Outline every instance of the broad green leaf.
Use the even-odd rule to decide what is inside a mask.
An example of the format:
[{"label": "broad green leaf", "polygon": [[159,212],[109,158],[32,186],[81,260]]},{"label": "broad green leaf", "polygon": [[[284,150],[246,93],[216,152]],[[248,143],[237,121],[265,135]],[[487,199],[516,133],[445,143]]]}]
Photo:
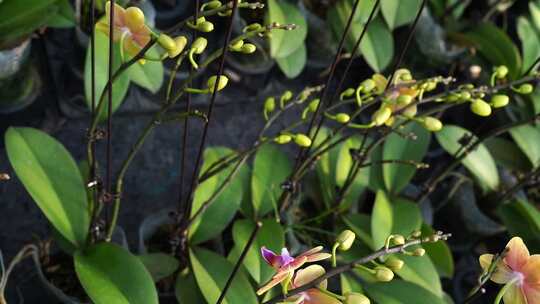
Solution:
[{"label": "broad green leaf", "polygon": [[516,46],[506,33],[494,25],[489,23],[484,23],[474,27],[470,32],[466,33],[465,37],[469,40],[490,63],[494,65],[506,65],[509,70],[509,77],[512,79],[516,79],[520,73],[522,64],[518,48]]},{"label": "broad green leaf", "polygon": [[418,12],[421,7],[422,0],[381,0],[381,10],[385,20],[391,30],[401,26],[412,22],[415,18]]},{"label": "broad green leaf", "polygon": [[282,191],[281,184],[287,180],[292,170],[292,166],[286,154],[280,150],[278,146],[271,144],[266,144],[260,148],[256,154],[253,165],[253,169],[251,181],[251,187],[252,201],[256,215],[262,216],[272,210],[276,204]]},{"label": "broad green leaf", "polygon": [[23,39],[39,28],[46,25],[52,18],[58,12],[59,8],[57,4],[58,0],[28,0],[24,1],[16,0],[5,0],[0,3],[0,47],[13,41]]},{"label": "broad green leaf", "polygon": [[69,0],[56,0],[57,5],[58,9],[56,15],[52,16],[48,22],[48,26],[52,27],[61,28],[65,28],[74,27],[76,24],[74,9],[71,5]]},{"label": "broad green leaf", "polygon": [[[220,255],[205,249],[195,248],[190,251],[190,259],[193,271],[198,285],[203,295],[208,303],[216,303],[233,269],[233,264]],[[242,272],[238,272],[233,280],[225,298],[222,304],[234,304],[238,303],[249,304],[257,304],[258,300],[252,287],[248,280]]]},{"label": "broad green leaf", "polygon": [[369,284],[365,286],[368,295],[379,304],[409,304],[413,302],[415,304],[447,304],[442,298],[437,296],[432,292],[412,283],[395,279],[393,281],[386,283]]},{"label": "broad green leaf", "polygon": [[157,292],[152,278],[141,261],[135,256],[120,246],[110,243],[100,243],[89,247],[84,251],[78,251],[75,255],[75,269],[78,277],[82,285],[89,296],[95,304],[158,304],[158,299]]},{"label": "broad green leaf", "polygon": [[395,255],[404,261],[404,266],[395,273],[408,282],[414,283],[424,288],[439,297],[442,297],[442,289],[438,273],[431,259],[426,255],[419,257],[404,255]]},{"label": "broad green leaf", "polygon": [[303,70],[306,64],[307,60],[307,50],[305,44],[300,45],[294,52],[287,56],[275,59],[282,72],[289,78],[294,78],[298,76]]},{"label": "broad green leaf", "polygon": [[[285,241],[283,228],[281,226],[275,219],[262,220],[262,225],[244,260],[244,265],[246,269],[256,282],[260,284],[265,283],[276,271],[261,258],[260,248],[264,246],[275,252],[279,252],[284,247]],[[233,226],[233,238],[236,248],[240,248],[240,253],[245,247],[255,227],[255,223],[250,220],[237,220]]]},{"label": "broad green leaf", "polygon": [[81,247],[85,245],[90,222],[85,184],[76,163],[64,146],[52,137],[45,133],[36,129],[10,127],[5,135],[5,141],[8,158],[16,173],[26,189],[50,222],[59,233],[77,247]]},{"label": "broad green leaf", "polygon": [[349,274],[344,273],[340,275],[341,291],[341,293],[344,294],[352,292],[360,293],[364,292],[362,286],[359,281]]},{"label": "broad green leaf", "polygon": [[495,137],[489,139],[485,141],[485,145],[489,150],[497,164],[505,167],[511,170],[520,171],[527,171],[531,169],[532,164],[527,157],[520,149],[515,143],[510,140],[504,139],[499,137]]},{"label": "broad green leaf", "polygon": [[517,32],[522,44],[522,59],[523,57],[522,73],[526,72],[529,68],[535,61],[540,55],[540,37],[537,31],[530,22],[528,18],[524,17],[519,17],[517,20]]},{"label": "broad green leaf", "polygon": [[[352,167],[353,161],[351,154],[351,149],[359,149],[361,144],[361,139],[357,137],[352,137],[340,145],[337,152],[338,153],[335,168],[335,182],[337,187],[343,187],[343,186]],[[342,199],[342,204],[345,206],[357,202],[359,198],[364,191],[369,182],[369,167],[361,168],[351,185],[349,190]],[[370,144],[367,140],[365,144]]]},{"label": "broad green leaf", "polygon": [[[462,160],[463,165],[481,182],[484,187],[495,191],[499,185],[499,177],[495,162],[486,147],[481,143],[474,151],[470,151],[468,155]],[[478,139],[469,131],[461,127],[453,125],[445,125],[445,127],[440,131],[436,133],[436,137],[439,143],[450,155],[455,155],[460,150],[461,144],[458,142],[465,136],[473,136],[470,140],[472,142]]]},{"label": "broad green leaf", "polygon": [[[154,94],[158,92],[162,85],[164,77],[164,72],[163,63],[160,61],[152,61],[148,60],[145,64],[136,63],[131,66],[128,70],[129,78],[136,84],[148,90]],[[158,58],[159,54],[154,46],[146,53],[151,57]]]},{"label": "broad green leaf", "polygon": [[[316,172],[318,181],[318,185],[317,185],[320,189],[320,196],[322,200],[326,206],[330,206],[332,204],[336,194],[335,180],[334,173],[336,172],[335,167],[336,162],[335,161],[337,158],[338,148],[334,147],[325,153],[321,155],[319,159],[316,164]],[[330,130],[323,127],[318,134],[317,137],[314,141],[314,145],[317,146],[321,144],[330,134]]]},{"label": "broad green leaf", "polygon": [[529,8],[533,25],[534,25],[536,30],[540,30],[540,3],[534,1],[530,1],[529,4]]},{"label": "broad green leaf", "polygon": [[373,241],[373,249],[377,249],[383,247],[385,243],[385,241],[392,232],[393,222],[394,222],[392,205],[391,204],[388,196],[384,192],[379,190],[376,194],[375,202],[373,208],[371,220],[371,230]]},{"label": "broad green leaf", "polygon": [[374,149],[370,157],[370,162],[373,164],[369,168],[369,183],[368,185],[371,190],[375,192],[379,190],[385,190],[386,188],[384,182],[382,166],[381,162],[383,158],[382,157],[383,150],[381,145],[380,145]]},{"label": "broad green leaf", "polygon": [[268,13],[266,19],[268,24],[275,22],[282,24],[296,24],[296,29],[289,31],[279,30],[273,31],[270,40],[270,53],[273,58],[283,58],[292,54],[303,45],[307,35],[307,23],[305,18],[298,7],[285,0],[267,0]]},{"label": "broad green leaf", "polygon": [[[417,123],[410,123],[402,131],[406,133],[414,133],[416,136],[416,140],[405,138],[395,133],[391,134],[384,143],[383,152],[383,160],[397,160],[421,162],[427,152],[430,142],[431,133]],[[386,187],[392,193],[399,193],[410,181],[414,175],[417,169],[415,166],[404,164],[391,163],[383,165],[383,175]]]},{"label": "broad green leaf", "polygon": [[169,255],[162,253],[151,253],[138,256],[138,257],[143,263],[155,282],[158,282],[163,279],[171,275],[178,269],[179,265],[179,261],[175,258]]},{"label": "broad green leaf", "polygon": [[393,215],[392,228],[391,230],[392,234],[400,234],[404,236],[408,235],[414,231],[420,229],[422,224],[422,215],[419,207],[416,203],[400,198],[393,198],[392,201],[393,202],[392,209]]},{"label": "broad green leaf", "polygon": [[[215,237],[221,233],[232,220],[239,208],[242,201],[242,197],[244,193],[242,181],[246,180],[241,176],[248,173],[244,164],[238,170],[230,182],[216,198],[212,204],[194,221],[190,230],[190,237],[191,243],[196,244],[206,241]],[[234,165],[223,170],[218,174],[200,184],[195,191],[191,215],[193,216],[213,194],[216,191],[221,187],[233,170]],[[213,147],[205,150],[204,155],[204,162],[202,168],[201,173],[205,171],[209,166],[224,156],[230,155],[233,151],[227,148],[221,147]]]},{"label": "broad green leaf", "polygon": [[523,126],[517,127],[510,129],[510,134],[514,140],[528,158],[534,167],[538,167],[540,164],[540,128],[530,125],[525,125]]},{"label": "broad green leaf", "polygon": [[184,303],[195,304],[207,304],[198,286],[192,271],[188,268],[187,268],[180,272],[175,283],[175,296],[178,302],[182,304]]},{"label": "broad green leaf", "polygon": [[528,247],[531,252],[538,252],[540,249],[540,211],[532,204],[524,200],[517,199],[509,201],[505,204],[501,205],[497,210],[497,214],[502,220],[508,230],[508,233],[512,236],[518,236],[523,238]]},{"label": "broad green leaf", "polygon": [[356,213],[354,214],[350,214],[343,217],[344,221],[351,230],[356,234],[357,238],[369,247],[374,249],[373,243],[373,239],[371,235],[371,219],[368,215],[360,213]]},{"label": "broad green leaf", "polygon": [[[97,107],[101,95],[108,81],[108,76],[109,38],[103,33],[96,30],[95,35],[95,102]],[[117,77],[113,85],[112,108],[113,113],[118,109],[125,97],[129,87],[129,75],[125,72]],[[92,102],[91,59],[91,47],[89,46],[87,50],[84,74],[85,93],[87,105],[91,110]],[[114,43],[114,48],[113,71],[117,71],[121,64],[121,60],[120,56],[118,43]],[[106,119],[108,110],[108,95],[106,92],[103,100],[104,104],[99,118],[101,122]]]},{"label": "broad green leaf", "polygon": [[[426,251],[427,257],[428,255],[435,266],[440,276],[446,278],[452,278],[454,274],[454,262],[452,254],[449,247],[446,242],[439,241],[434,243],[425,243],[421,245]],[[435,232],[432,228],[425,224],[422,227],[422,235],[431,235],[435,233]]]}]

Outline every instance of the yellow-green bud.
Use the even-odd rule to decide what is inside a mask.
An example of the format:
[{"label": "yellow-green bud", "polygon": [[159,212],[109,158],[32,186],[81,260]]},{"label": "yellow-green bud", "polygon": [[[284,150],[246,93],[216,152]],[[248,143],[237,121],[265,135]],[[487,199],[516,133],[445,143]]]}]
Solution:
[{"label": "yellow-green bud", "polygon": [[443,126],[442,122],[438,119],[433,117],[428,116],[423,119],[423,125],[425,129],[432,132],[436,132],[441,130]]},{"label": "yellow-green bud", "polygon": [[361,84],[363,94],[364,93],[368,93],[372,91],[376,88],[376,84],[374,80],[372,79],[365,79]]},{"label": "yellow-green bud", "polygon": [[410,118],[414,117],[417,113],[417,105],[410,105],[405,108],[403,112],[403,115]]},{"label": "yellow-green bud", "polygon": [[175,51],[176,47],[175,41],[169,36],[166,34],[162,33],[158,36],[158,40],[157,41],[159,45],[167,51]]},{"label": "yellow-green bud", "polygon": [[520,94],[531,94],[533,92],[534,88],[531,84],[522,84],[519,88],[518,90]]},{"label": "yellow-green bud", "polygon": [[278,136],[274,139],[274,141],[279,144],[285,144],[289,143],[292,139],[291,135],[283,134]]},{"label": "yellow-green bud", "polygon": [[470,92],[466,91],[462,92],[460,94],[460,99],[463,100],[468,100],[472,97]]},{"label": "yellow-green bud", "polygon": [[401,270],[404,264],[404,261],[398,258],[391,256],[385,261],[385,265],[394,272]]},{"label": "yellow-green bud", "polygon": [[425,90],[428,92],[435,90],[437,87],[437,82],[435,81],[430,81],[426,83],[427,85]]},{"label": "yellow-green bud", "polygon": [[143,12],[140,8],[132,6],[133,7],[128,7],[125,11],[125,21],[129,28],[132,29],[139,29],[144,25],[145,21],[145,17]]},{"label": "yellow-green bud", "polygon": [[342,251],[346,251],[350,249],[354,241],[356,236],[355,233],[350,230],[343,230],[338,236],[335,243],[339,244],[339,245],[338,249]]},{"label": "yellow-green bud", "polygon": [[288,91],[285,91],[283,95],[282,94],[281,99],[285,102],[286,102],[292,99],[293,95],[292,91],[286,90]]},{"label": "yellow-green bud", "polygon": [[350,116],[348,114],[344,113],[340,113],[336,115],[336,121],[340,123],[344,124],[350,121]]},{"label": "yellow-green bud", "polygon": [[394,275],[393,271],[386,267],[382,266],[378,266],[374,269],[375,271],[375,276],[378,281],[383,282],[388,282],[392,280],[394,276]]},{"label": "yellow-green bud", "polygon": [[168,51],[168,55],[170,58],[174,58],[178,56],[185,48],[188,42],[188,39],[184,36],[179,36],[175,38],[174,37],[175,49],[171,51]]},{"label": "yellow-green bud", "polygon": [[202,32],[209,33],[207,32],[212,32],[214,30],[214,26],[213,23],[209,22],[210,21],[205,21],[197,26],[197,29]]},{"label": "yellow-green bud", "polygon": [[258,23],[253,23],[249,25],[244,28],[244,32],[248,32],[260,30],[262,27],[262,25]]},{"label": "yellow-green bud", "polygon": [[349,292],[344,295],[345,296],[345,300],[344,304],[369,304],[371,303],[369,298],[362,294],[353,292]]},{"label": "yellow-green bud", "polygon": [[416,230],[411,233],[411,237],[416,238],[418,238],[422,236],[422,232],[420,230]]},{"label": "yellow-green bud", "polygon": [[313,112],[315,112],[317,109],[320,102],[320,99],[317,98],[317,99],[312,100],[309,104],[308,106],[310,111]]},{"label": "yellow-green bud", "polygon": [[349,88],[347,89],[340,94],[340,98],[343,99],[345,97],[350,97],[354,95],[356,90],[353,88]]},{"label": "yellow-green bud", "polygon": [[410,70],[402,68],[403,69],[398,69],[395,73],[395,78],[398,80],[405,81],[409,81],[413,79]]},{"label": "yellow-green bud", "polygon": [[475,114],[481,116],[485,117],[490,115],[492,111],[491,107],[488,103],[481,99],[477,99],[473,100],[470,106],[471,111]]},{"label": "yellow-green bud", "polygon": [[241,39],[231,44],[229,47],[231,50],[239,52],[240,51],[241,51],[243,44],[244,46],[244,41]]},{"label": "yellow-green bud", "polygon": [[[221,75],[219,79],[219,81],[217,85],[217,91],[219,91],[223,89],[227,86],[228,80],[227,76]],[[214,75],[209,78],[207,82],[207,86],[210,92],[214,92],[216,85],[217,76]]]},{"label": "yellow-green bud", "polygon": [[264,106],[264,110],[268,113],[270,113],[274,111],[275,109],[275,98],[273,97],[268,97],[265,101]]},{"label": "yellow-green bud", "polygon": [[201,10],[212,10],[218,8],[222,6],[222,3],[220,1],[216,0],[203,4],[201,7]]},{"label": "yellow-green bud", "polygon": [[505,78],[507,75],[509,71],[507,67],[503,65],[496,68],[495,69],[495,77],[499,79]]},{"label": "yellow-green bud", "polygon": [[203,37],[198,37],[193,43],[191,47],[195,54],[202,54],[206,48],[208,43],[207,39]]},{"label": "yellow-green bud", "polygon": [[392,110],[387,106],[383,106],[383,107],[376,111],[373,115],[372,120],[375,124],[376,126],[380,126],[382,125],[390,118],[392,114]]},{"label": "yellow-green bud", "polygon": [[294,138],[295,143],[301,147],[307,147],[311,146],[312,142],[310,138],[307,136],[303,134],[296,134]]},{"label": "yellow-green bud", "polygon": [[420,257],[424,256],[426,252],[425,249],[421,248],[418,248],[413,251],[413,256],[417,256]]},{"label": "yellow-green bud", "polygon": [[491,102],[491,106],[495,108],[505,107],[509,102],[509,97],[506,95],[501,94],[497,94],[497,95],[492,96]]},{"label": "yellow-green bud", "polygon": [[254,53],[257,49],[257,48],[254,44],[248,43],[247,43],[243,45],[241,49],[241,52],[245,54],[250,54]]},{"label": "yellow-green bud", "polygon": [[395,245],[401,245],[405,244],[405,238],[401,235],[394,235],[392,238],[392,243]]},{"label": "yellow-green bud", "polygon": [[405,95],[400,95],[397,99],[398,104],[401,105],[408,105],[413,101],[413,97],[409,95],[403,94]]}]

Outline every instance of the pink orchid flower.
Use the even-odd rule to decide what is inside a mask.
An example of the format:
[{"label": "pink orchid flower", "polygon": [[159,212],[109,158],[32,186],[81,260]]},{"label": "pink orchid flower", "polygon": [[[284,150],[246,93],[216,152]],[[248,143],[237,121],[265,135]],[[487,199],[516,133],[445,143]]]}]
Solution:
[{"label": "pink orchid flower", "polygon": [[295,271],[306,263],[319,261],[330,258],[331,254],[319,252],[324,248],[322,246],[318,246],[303,253],[296,257],[291,256],[286,248],[283,248],[280,255],[278,255],[265,247],[260,248],[264,260],[271,266],[277,270],[277,272],[268,283],[261,287],[256,293],[260,295],[271,289],[273,287],[288,279],[292,279]]},{"label": "pink orchid flower", "polygon": [[[138,7],[130,7],[125,9],[115,3],[114,14],[113,39],[116,42],[121,40],[123,45],[123,49],[130,55],[134,56],[151,41],[151,30],[146,26],[144,14]],[[110,12],[111,4],[109,0],[105,7],[107,15],[96,24],[96,29],[110,36]]]},{"label": "pink orchid flower", "polygon": [[[317,288],[312,288],[286,299],[283,303],[292,304],[341,304],[342,302],[320,290],[326,290],[327,286],[327,281],[325,280],[318,285]],[[291,283],[291,288],[297,288],[306,285],[325,274],[325,269],[319,265],[312,265],[298,271],[294,277],[293,281]]]},{"label": "pink orchid flower", "polygon": [[[503,259],[500,260],[496,266],[496,270],[491,277],[492,281],[499,284],[505,284],[508,288],[504,291],[503,300],[505,304],[540,304],[540,255],[530,255],[528,250],[522,239],[518,237],[514,237],[506,244],[507,252]],[[479,257],[480,264],[485,271],[489,268],[493,260],[493,254],[485,254]]]}]

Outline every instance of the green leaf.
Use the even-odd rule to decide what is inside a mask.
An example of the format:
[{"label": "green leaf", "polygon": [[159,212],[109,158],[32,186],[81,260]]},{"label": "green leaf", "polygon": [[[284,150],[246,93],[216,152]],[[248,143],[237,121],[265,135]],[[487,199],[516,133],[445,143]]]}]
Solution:
[{"label": "green leaf", "polygon": [[392,0],[381,0],[381,8],[382,14],[391,30],[392,29],[411,23],[415,18],[421,6],[422,0],[404,0],[400,1]]},{"label": "green leaf", "polygon": [[510,129],[510,134],[514,140],[528,158],[534,167],[540,166],[540,128],[529,125],[525,125]]},{"label": "green leaf", "polygon": [[[247,174],[246,166],[243,165],[229,183],[210,206],[194,222],[190,230],[190,239],[192,244],[197,244],[213,238],[220,234],[232,220],[236,213],[239,209],[241,204],[244,191],[243,179],[242,175]],[[192,216],[212,195],[223,183],[232,171],[234,166],[230,166],[219,173],[199,185],[195,191],[193,204],[191,214]],[[227,148],[221,147],[213,147],[205,150],[204,155],[204,161],[201,172],[204,172],[212,164],[224,156],[230,155],[233,151]]]},{"label": "green leaf", "polygon": [[[427,152],[430,142],[431,133],[417,123],[411,123],[406,126],[403,132],[407,134],[412,132],[416,135],[417,139],[413,140],[403,137],[395,133],[391,134],[384,143],[383,152],[383,160],[399,160],[419,162],[422,160]],[[383,176],[386,187],[391,193],[399,193],[410,181],[414,175],[417,169],[415,166],[403,164],[383,164]]]},{"label": "green leaf", "polygon": [[58,11],[57,0],[29,0],[25,1],[15,0],[6,0],[0,3],[0,45],[9,44],[9,41],[23,38],[25,36],[30,34],[39,28],[46,25],[51,18]]},{"label": "green leaf", "polygon": [[[439,274],[439,276],[447,278],[452,278],[454,274],[454,262],[452,254],[449,247],[446,242],[439,241],[434,243],[425,243],[421,245],[426,251],[427,257],[428,255],[435,266]],[[435,232],[432,228],[425,224],[422,227],[422,235],[431,235],[435,233]]]},{"label": "green leaf", "polygon": [[533,64],[540,54],[540,37],[537,31],[530,22],[528,18],[524,17],[518,17],[517,22],[517,32],[522,44],[522,59],[523,57],[522,73],[525,73],[529,67]]},{"label": "green leaf", "polygon": [[[203,295],[208,303],[216,303],[233,269],[233,264],[228,261],[223,257],[213,252],[203,249],[195,248],[190,251],[190,259],[195,277],[199,287]],[[258,300],[251,285],[242,272],[238,272],[233,280],[225,298],[222,304],[234,304],[238,303],[249,304],[257,304]]]},{"label": "green leaf", "polygon": [[75,14],[73,9],[69,1],[70,0],[57,0],[58,11],[55,15],[51,17],[47,24],[51,27],[62,28],[68,28],[76,26]]},{"label": "green leaf", "polygon": [[276,204],[282,191],[281,184],[286,181],[292,171],[292,165],[286,154],[280,150],[278,146],[271,144],[266,144],[260,148],[256,154],[253,165],[253,169],[251,181],[251,187],[252,201],[255,212],[260,217],[271,211]]},{"label": "green leaf", "polygon": [[178,303],[201,304],[207,304],[198,286],[194,276],[190,270],[191,269],[187,268],[180,272],[175,283],[175,295]]},{"label": "green leaf", "polygon": [[393,214],[392,218],[393,218],[392,228],[391,230],[392,234],[400,234],[404,236],[408,235],[414,231],[420,229],[422,224],[422,215],[420,209],[416,203],[400,198],[392,198],[393,203],[392,210]]},{"label": "green leaf", "polygon": [[530,252],[538,252],[540,249],[540,238],[538,237],[540,234],[540,212],[535,206],[524,200],[516,199],[500,206],[497,210],[497,215],[500,217],[507,228],[510,235],[522,237],[529,248]]},{"label": "green leaf", "polygon": [[158,299],[157,292],[152,278],[141,261],[135,256],[120,246],[110,243],[100,243],[90,247],[86,250],[76,252],[75,256],[75,270],[80,281],[85,290],[94,303],[99,304],[158,304]]},{"label": "green leaf", "polygon": [[365,288],[369,296],[379,304],[410,304],[413,298],[414,304],[445,304],[445,301],[431,292],[415,284],[400,280],[394,280],[390,282],[386,283],[367,284]]},{"label": "green leaf", "polygon": [[484,24],[477,25],[469,32],[465,36],[492,65],[506,65],[509,70],[509,77],[512,79],[516,79],[520,73],[522,64],[518,48],[516,46],[506,33],[492,24],[488,23],[482,23]]},{"label": "green leaf", "polygon": [[[97,107],[101,95],[108,81],[109,43],[108,36],[99,31],[95,31],[95,101]],[[129,75],[125,72],[117,77],[113,85],[112,108],[113,113],[117,110],[126,96],[129,86]],[[90,110],[92,105],[91,84],[92,84],[91,77],[91,47],[89,46],[87,51],[84,74],[85,93],[87,105]],[[114,43],[114,48],[113,71],[117,71],[121,64],[120,52],[118,43]],[[103,102],[105,102],[98,120],[102,121],[106,119],[108,111],[108,98],[106,93]]]},{"label": "green leaf", "polygon": [[342,294],[350,293],[351,292],[362,293],[363,291],[362,285],[352,276],[348,274],[344,273],[340,275],[341,291]]},{"label": "green leaf", "polygon": [[430,258],[426,255],[419,257],[403,255],[395,255],[404,261],[404,265],[400,270],[396,271],[396,274],[406,281],[419,285],[439,297],[442,297],[442,289],[438,273]]},{"label": "green leaf", "polygon": [[373,208],[371,220],[371,230],[373,241],[373,249],[383,248],[385,241],[392,232],[393,222],[393,212],[391,204],[389,199],[387,195],[382,191],[377,191],[376,196],[375,202]]},{"label": "green leaf", "polygon": [[[315,199],[322,199],[322,201],[326,206],[330,206],[333,202],[336,194],[335,179],[334,174],[336,171],[335,166],[338,152],[338,147],[334,147],[320,156],[319,160],[316,164],[316,171],[318,182],[316,186],[320,188],[320,194]],[[330,134],[330,130],[323,127],[318,134],[316,139],[314,141],[315,146],[322,144],[323,140],[327,138]]]},{"label": "green leaf", "polygon": [[[499,177],[495,162],[486,147],[481,143],[475,150],[470,152],[462,161],[463,165],[478,179],[484,188],[487,188],[491,190],[496,190],[499,185]],[[445,125],[445,127],[440,131],[436,133],[436,137],[440,145],[451,155],[455,155],[461,146],[459,142],[464,136],[472,136],[471,143],[477,140],[476,136],[472,135],[471,132],[461,127],[452,125]]]},{"label": "green leaf", "polygon": [[155,282],[158,282],[163,279],[171,275],[178,269],[179,265],[179,261],[170,255],[162,253],[151,253],[138,256],[138,257],[143,263]]},{"label": "green leaf", "polygon": [[350,214],[343,217],[344,221],[351,230],[355,233],[359,240],[360,240],[370,248],[374,248],[373,244],[373,240],[371,236],[371,219],[368,215],[360,213],[356,213],[354,214]]},{"label": "green leaf", "polygon": [[[284,247],[285,241],[283,228],[281,226],[275,219],[262,220],[262,225],[244,260],[244,265],[246,269],[256,282],[260,284],[265,283],[276,271],[266,263],[261,257],[260,248],[264,246],[275,252],[279,252]],[[233,226],[233,238],[236,248],[240,248],[240,253],[245,247],[255,227],[255,223],[250,220],[237,220]]]},{"label": "green leaf", "polygon": [[81,247],[85,245],[90,222],[85,184],[76,163],[64,146],[52,137],[45,133],[36,129],[10,127],[5,135],[5,141],[8,158],[16,173],[26,189],[50,222],[59,233],[77,247]]},{"label": "green leaf", "polygon": [[275,22],[282,24],[295,24],[297,28],[291,31],[279,30],[272,31],[270,42],[270,53],[272,58],[281,58],[286,57],[292,54],[302,46],[307,36],[307,23],[305,18],[298,8],[298,7],[284,0],[267,0],[268,13],[266,19],[268,24]]},{"label": "green leaf", "polygon": [[287,56],[286,57],[276,58],[276,61],[282,72],[289,78],[294,78],[298,76],[303,70],[306,64],[307,60],[307,50],[305,44],[300,45],[294,52]]},{"label": "green leaf", "polygon": [[[136,84],[148,90],[154,94],[158,92],[162,85],[164,77],[164,72],[163,63],[160,61],[153,61],[149,60],[144,64],[136,63],[131,66],[128,70],[129,78]],[[156,58],[160,56],[154,45],[148,52],[148,56]]]},{"label": "green leaf", "polygon": [[485,145],[489,150],[497,164],[505,167],[511,170],[520,171],[527,171],[531,169],[532,164],[527,157],[520,149],[515,143],[509,140],[498,137],[494,137],[489,139],[485,141]]},{"label": "green leaf", "polygon": [[[342,188],[349,173],[352,168],[353,160],[350,151],[353,149],[359,149],[361,145],[361,139],[357,137],[352,137],[338,146],[337,157],[335,168],[335,185]],[[359,197],[361,196],[369,182],[369,167],[360,169],[354,181],[353,181],[347,194],[343,198],[342,204],[346,206],[358,201]],[[370,142],[366,140],[366,145]]]}]

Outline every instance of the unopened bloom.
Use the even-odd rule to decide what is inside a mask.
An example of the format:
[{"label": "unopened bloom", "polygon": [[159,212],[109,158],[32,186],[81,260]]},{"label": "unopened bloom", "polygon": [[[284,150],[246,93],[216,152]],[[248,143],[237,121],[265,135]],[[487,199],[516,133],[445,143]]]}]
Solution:
[{"label": "unopened bloom", "polygon": [[[122,40],[124,50],[133,56],[135,55],[151,41],[151,30],[146,26],[144,14],[138,7],[130,7],[125,9],[115,3],[114,12],[113,39],[116,42]],[[105,5],[106,13],[106,17],[100,20],[96,25],[96,29],[110,36],[110,14],[111,4],[109,0]]]},{"label": "unopened bloom", "polygon": [[[490,279],[495,283],[508,285],[503,297],[504,304],[536,304],[540,303],[540,255],[530,255],[528,250],[522,239],[518,237],[514,237],[508,242],[506,255],[497,263],[496,268]],[[485,254],[479,257],[480,266],[486,271],[490,268],[493,258],[493,254]]]},{"label": "unopened bloom", "polygon": [[283,248],[279,255],[270,250],[265,247],[261,247],[261,253],[265,261],[277,271],[277,272],[267,284],[260,288],[256,293],[260,295],[282,282],[293,277],[295,271],[306,263],[320,261],[331,257],[331,254],[319,252],[324,248],[322,246],[318,246],[303,253],[296,257],[291,256],[286,248]]},{"label": "unopened bloom", "polygon": [[[285,303],[304,304],[341,304],[342,302],[318,289],[326,290],[327,286],[327,281],[325,280],[318,285],[317,288],[311,288],[296,295],[290,297],[285,300]],[[291,288],[297,288],[310,283],[325,274],[325,269],[319,265],[312,265],[298,271],[291,283]]]}]

